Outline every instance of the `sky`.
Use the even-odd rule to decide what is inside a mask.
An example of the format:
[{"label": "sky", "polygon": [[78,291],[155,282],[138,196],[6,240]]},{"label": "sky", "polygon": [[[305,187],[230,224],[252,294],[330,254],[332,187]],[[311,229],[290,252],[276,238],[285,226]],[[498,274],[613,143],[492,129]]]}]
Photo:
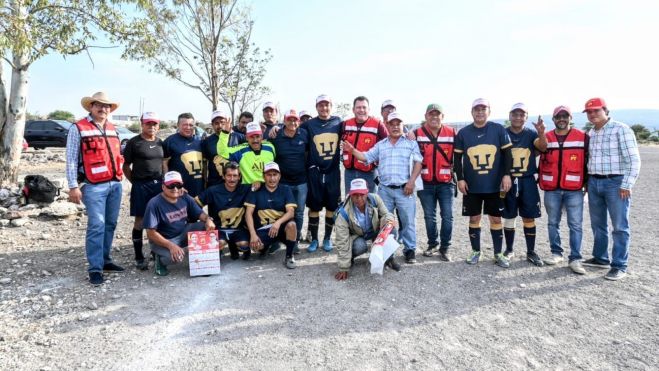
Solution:
[{"label": "sky", "polygon": [[[659,108],[659,53],[657,49],[659,1],[566,0],[539,1],[517,0],[485,1],[388,0],[278,1],[255,0],[250,3],[255,24],[254,43],[274,54],[264,83],[273,89],[272,98],[282,109],[314,110],[315,96],[328,93],[335,103],[350,102],[359,94],[370,98],[372,115],[378,116],[381,101],[393,98],[407,123],[422,121],[427,103],[438,103],[443,106],[446,122],[470,120],[471,101],[480,97],[490,99],[492,118],[507,117],[510,106],[520,101],[528,105],[530,117],[550,113],[554,107],[563,104],[579,112],[588,98],[599,96],[605,98],[611,109],[636,108]],[[211,105],[202,94],[165,77],[149,72],[143,63],[120,60],[121,49],[96,49],[91,52],[93,64],[86,55],[64,57],[53,54],[35,62],[30,69],[28,112],[43,114],[59,109],[71,111],[78,117],[85,115],[79,99],[102,89],[121,104],[115,114],[140,114],[140,99],[144,99],[144,111],[155,111],[164,119],[175,119],[180,112],[191,112],[202,122],[210,122]]]}]

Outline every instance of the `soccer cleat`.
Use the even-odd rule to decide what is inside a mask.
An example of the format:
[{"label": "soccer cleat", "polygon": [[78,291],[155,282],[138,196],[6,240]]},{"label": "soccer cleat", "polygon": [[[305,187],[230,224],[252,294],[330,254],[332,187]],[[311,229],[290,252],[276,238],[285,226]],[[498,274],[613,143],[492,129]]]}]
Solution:
[{"label": "soccer cleat", "polygon": [[159,276],[167,276],[169,272],[166,265],[162,263],[159,255],[156,255],[155,262],[155,274]]},{"label": "soccer cleat", "polygon": [[495,254],[495,264],[503,268],[508,268],[510,267],[510,263],[508,259],[502,254],[504,253],[498,253],[500,254]]},{"label": "soccer cleat", "polygon": [[466,263],[469,264],[474,265],[478,263],[482,252],[473,250],[472,251],[466,260]]},{"label": "soccer cleat", "polygon": [[333,249],[333,248],[332,244],[330,240],[324,240],[323,243],[323,250],[327,252],[331,252]]},{"label": "soccer cleat", "polygon": [[315,252],[318,248],[319,244],[319,241],[317,240],[312,240],[308,247],[308,252],[311,253]]},{"label": "soccer cleat", "polygon": [[528,252],[527,255],[527,260],[537,267],[541,267],[544,266],[544,263],[537,253],[533,252]]},{"label": "soccer cleat", "polygon": [[285,258],[284,263],[285,267],[289,269],[295,269],[296,267],[296,263],[294,257],[290,256],[292,257],[289,257]]}]

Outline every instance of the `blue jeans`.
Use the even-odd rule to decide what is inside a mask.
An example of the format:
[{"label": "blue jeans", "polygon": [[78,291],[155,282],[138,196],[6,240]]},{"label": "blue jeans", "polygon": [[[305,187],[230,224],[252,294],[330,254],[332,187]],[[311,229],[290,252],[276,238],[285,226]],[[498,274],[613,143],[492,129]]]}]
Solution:
[{"label": "blue jeans", "polygon": [[294,219],[296,224],[297,234],[297,241],[301,240],[301,232],[303,224],[305,207],[308,190],[307,183],[303,183],[298,185],[292,185],[281,183],[290,187],[293,193],[294,198],[296,201],[297,206],[295,210]]},{"label": "blue jeans", "polygon": [[[195,231],[205,231],[205,223],[201,222],[197,222],[193,223],[188,223],[182,233],[167,240],[184,249],[187,255],[188,243],[188,232]],[[169,265],[177,263],[173,261],[170,250],[162,246],[156,244],[149,240],[150,247],[152,252],[160,257],[160,260],[163,265]]]},{"label": "blue jeans", "polygon": [[368,246],[367,241],[373,241],[377,236],[378,232],[374,231],[364,236],[357,237],[353,240],[352,247],[352,258],[356,257],[368,252]]},{"label": "blue jeans", "polygon": [[584,195],[582,191],[573,191],[555,190],[544,192],[544,202],[548,220],[548,235],[552,254],[562,256],[563,250],[561,243],[560,232],[560,226],[562,209],[565,208],[567,215],[567,222],[569,230],[569,240],[570,250],[569,261],[578,260],[582,259],[581,252],[582,237],[583,209]]},{"label": "blue jeans", "polygon": [[[630,199],[622,199],[619,193],[623,175],[612,178],[598,179],[590,176],[588,183],[588,196],[591,225],[594,237],[593,257],[602,262],[610,262],[612,267],[626,272],[627,267],[630,233],[629,219]],[[609,258],[608,249],[609,241],[608,232],[607,211],[611,219],[613,245],[611,262]]]},{"label": "blue jeans", "polygon": [[439,232],[440,242],[440,249],[447,250],[451,244],[453,219],[453,213],[452,209],[455,187],[453,183],[442,183],[444,184],[432,185],[424,184],[424,189],[417,192],[423,210],[428,240],[428,247],[436,247],[438,244],[438,234],[436,218],[436,214],[437,204],[439,204],[441,221],[440,234]]},{"label": "blue jeans", "polygon": [[416,224],[415,220],[416,210],[416,201],[413,193],[408,196],[404,195],[403,189],[392,189],[383,185],[379,187],[378,194],[382,199],[387,209],[391,212],[397,211],[401,226],[400,235],[401,236],[403,245],[405,246],[404,251],[416,250],[416,235],[415,228]]},{"label": "blue jeans", "polygon": [[87,210],[88,220],[85,243],[86,254],[89,265],[88,272],[102,272],[104,265],[112,262],[110,255],[113,240],[121,205],[122,189],[122,182],[114,181],[104,183],[96,184],[86,184],[81,188],[82,200]]},{"label": "blue jeans", "polygon": [[378,189],[374,182],[375,176],[375,171],[367,172],[363,172],[358,170],[352,169],[345,169],[344,173],[344,177],[345,195],[349,192],[350,188],[350,184],[352,180],[359,178],[364,179],[367,183],[369,193],[377,193]]}]

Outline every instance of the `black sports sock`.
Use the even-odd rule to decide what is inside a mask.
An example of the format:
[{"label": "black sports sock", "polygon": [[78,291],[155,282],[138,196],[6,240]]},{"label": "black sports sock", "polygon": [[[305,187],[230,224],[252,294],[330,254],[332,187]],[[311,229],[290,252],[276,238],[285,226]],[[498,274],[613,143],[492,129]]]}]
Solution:
[{"label": "black sports sock", "polygon": [[289,258],[293,256],[293,251],[296,244],[296,243],[297,242],[293,241],[286,240],[284,243],[286,247],[286,257]]},{"label": "black sports sock", "polygon": [[324,240],[330,240],[334,224],[334,220],[333,217],[325,217],[325,229]]},{"label": "black sports sock", "polygon": [[514,239],[515,233],[515,229],[513,228],[504,228],[504,234],[506,245],[506,251],[510,252],[513,251]]},{"label": "black sports sock", "polygon": [[134,248],[135,255],[135,259],[136,261],[140,261],[144,260],[144,257],[142,249],[143,247],[143,230],[133,229],[132,232],[132,240]]},{"label": "black sports sock", "polygon": [[308,228],[311,234],[312,238],[312,240],[318,240],[318,235],[319,223],[320,217],[313,217],[309,216],[309,219]]},{"label": "black sports sock", "polygon": [[476,251],[480,251],[481,250],[480,241],[481,230],[480,226],[478,227],[471,227],[470,225],[469,230],[469,237],[472,249],[472,250]]},{"label": "black sports sock", "polygon": [[536,227],[534,222],[532,226],[527,226],[525,223],[524,230],[524,234],[526,242],[527,249],[527,253],[529,253],[534,252],[536,235]]},{"label": "black sports sock", "polygon": [[493,242],[493,246],[494,254],[498,254],[502,252],[503,238],[503,232],[502,228],[496,228],[496,227],[490,229],[491,234]]}]

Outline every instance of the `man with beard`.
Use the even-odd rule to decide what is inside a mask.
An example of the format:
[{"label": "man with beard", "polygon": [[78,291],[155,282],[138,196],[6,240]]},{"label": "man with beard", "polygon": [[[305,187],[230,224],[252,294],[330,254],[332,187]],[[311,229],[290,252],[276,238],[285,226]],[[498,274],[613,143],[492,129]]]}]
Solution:
[{"label": "man with beard", "polygon": [[207,176],[206,181],[207,187],[222,183],[222,166],[228,161],[218,154],[217,149],[217,145],[221,132],[228,133],[228,145],[231,147],[247,142],[244,134],[232,130],[230,114],[222,110],[217,110],[212,113],[211,118],[211,123],[214,133],[202,141],[202,149],[204,158],[207,164]]},{"label": "man with beard", "polygon": [[246,125],[254,120],[253,114],[250,112],[246,111],[241,113],[238,119],[237,125],[233,128],[235,132],[236,132],[240,133],[244,135],[246,132]]},{"label": "man with beard", "polygon": [[163,143],[165,171],[175,171],[181,174],[183,179],[184,185],[189,195],[193,197],[199,194],[204,189],[203,168],[203,158],[201,140],[195,136],[195,120],[191,113],[183,113],[178,116],[177,127],[177,133],[169,136]]}]

